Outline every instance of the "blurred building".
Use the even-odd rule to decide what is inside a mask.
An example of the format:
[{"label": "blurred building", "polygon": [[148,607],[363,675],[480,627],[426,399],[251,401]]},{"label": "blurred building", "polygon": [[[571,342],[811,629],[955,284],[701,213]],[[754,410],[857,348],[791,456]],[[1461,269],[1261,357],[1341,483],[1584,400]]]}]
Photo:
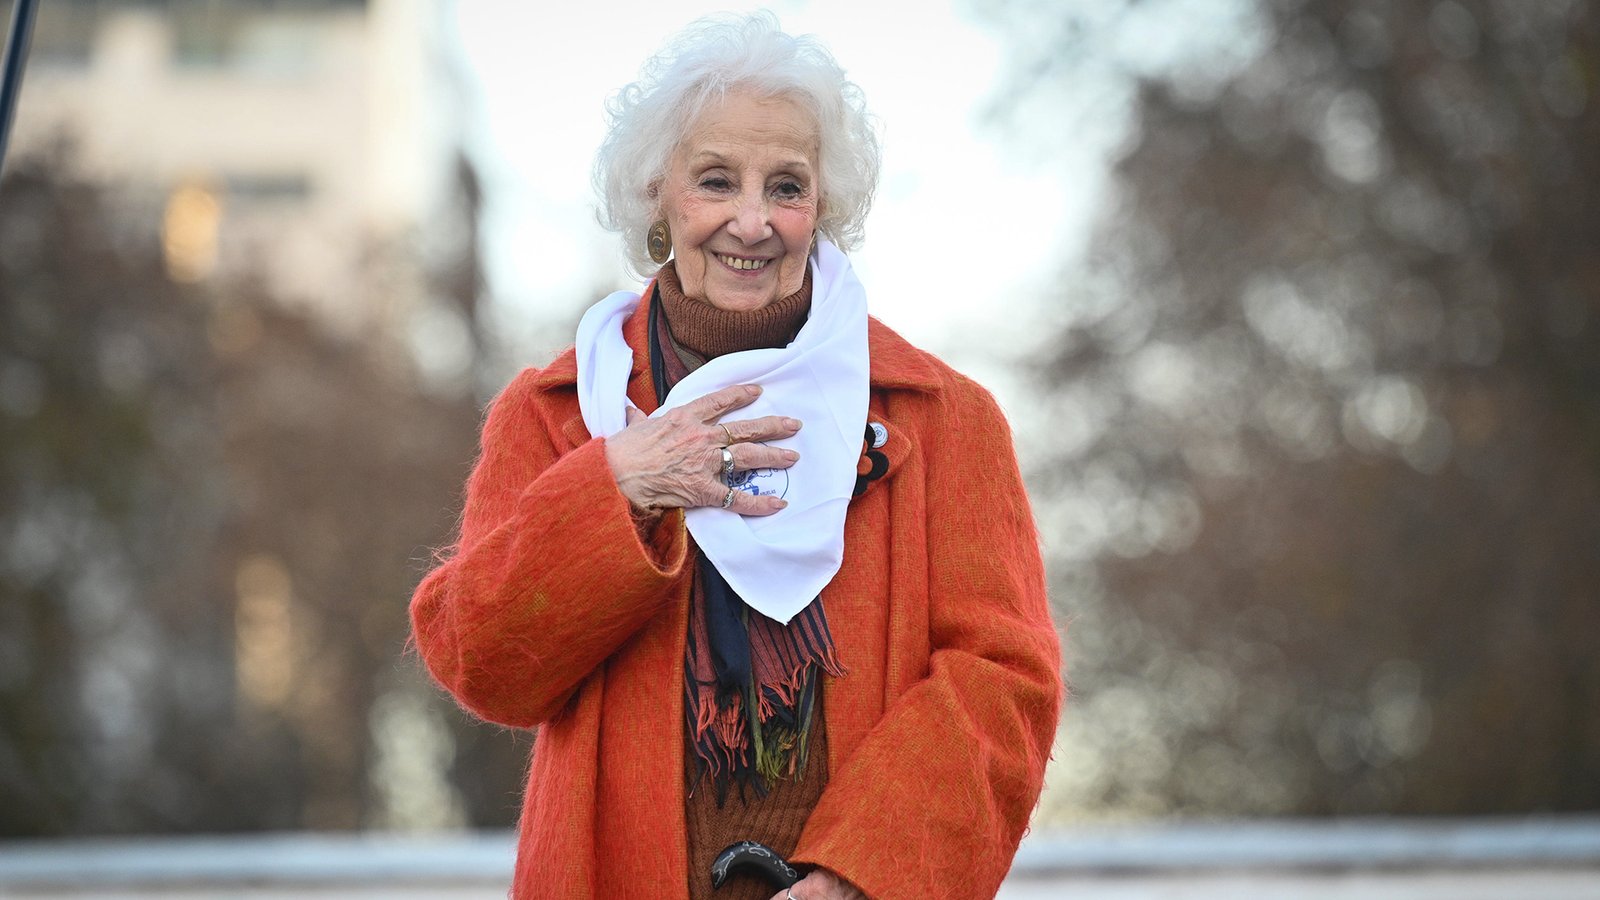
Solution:
[{"label": "blurred building", "polygon": [[168,272],[183,281],[259,280],[272,295],[313,307],[321,321],[344,333],[401,326],[425,292],[423,273],[431,234],[449,235],[457,175],[453,91],[443,39],[444,17],[436,0],[54,0],[40,8],[11,152],[60,156],[79,172],[116,188],[136,215],[160,217]]}]

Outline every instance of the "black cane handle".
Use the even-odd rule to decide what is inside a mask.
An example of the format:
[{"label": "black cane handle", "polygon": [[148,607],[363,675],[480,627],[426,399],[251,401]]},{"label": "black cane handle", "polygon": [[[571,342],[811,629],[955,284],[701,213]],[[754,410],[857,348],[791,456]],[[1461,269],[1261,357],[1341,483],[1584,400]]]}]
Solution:
[{"label": "black cane handle", "polygon": [[714,889],[721,887],[736,870],[747,870],[759,875],[776,888],[788,888],[799,882],[802,877],[801,873],[787,863],[782,856],[768,847],[756,841],[742,841],[729,846],[718,855],[712,865],[711,882]]}]

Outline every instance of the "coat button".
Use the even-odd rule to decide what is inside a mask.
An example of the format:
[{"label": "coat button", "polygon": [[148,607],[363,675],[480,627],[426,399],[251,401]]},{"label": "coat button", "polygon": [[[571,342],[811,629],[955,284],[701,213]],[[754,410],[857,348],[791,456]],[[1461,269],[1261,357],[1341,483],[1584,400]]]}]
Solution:
[{"label": "coat button", "polygon": [[872,433],[872,448],[877,449],[881,448],[888,442],[888,430],[884,424],[877,422],[870,422],[869,427]]}]

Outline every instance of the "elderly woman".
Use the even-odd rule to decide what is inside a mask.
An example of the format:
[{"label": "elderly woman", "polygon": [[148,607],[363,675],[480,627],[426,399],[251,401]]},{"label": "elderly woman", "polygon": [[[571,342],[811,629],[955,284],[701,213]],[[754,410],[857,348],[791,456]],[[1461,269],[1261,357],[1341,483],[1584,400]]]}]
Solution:
[{"label": "elderly woman", "polygon": [[[419,586],[411,604],[416,644],[431,673],[473,714],[507,726],[538,729],[522,814],[514,897],[710,897],[713,862],[729,844],[754,839],[786,857],[803,879],[781,890],[737,869],[716,897],[992,897],[1004,877],[1040,790],[1061,700],[1058,639],[1049,617],[1037,539],[1005,420],[986,391],[867,316],[865,292],[842,251],[858,243],[878,172],[878,147],[857,90],[817,42],[784,34],[769,17],[705,20],[686,31],[617,96],[595,173],[607,220],[650,281],[642,294],[612,294],[584,315],[573,350],[514,379],[489,409],[455,547]],[[948,248],[961,223],[930,225],[930,255]]]}]

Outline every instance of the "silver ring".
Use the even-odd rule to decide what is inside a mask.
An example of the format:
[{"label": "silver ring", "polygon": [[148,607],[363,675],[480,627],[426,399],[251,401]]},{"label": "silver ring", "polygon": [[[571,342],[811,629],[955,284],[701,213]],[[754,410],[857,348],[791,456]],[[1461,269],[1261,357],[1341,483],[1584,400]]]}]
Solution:
[{"label": "silver ring", "polygon": [[728,509],[732,504],[736,495],[736,491],[733,487],[729,487],[727,493],[721,503],[721,509]]},{"label": "silver ring", "polygon": [[731,481],[735,467],[734,462],[734,458],[730,450],[726,447],[721,449],[722,459],[721,470],[724,483],[729,483]]},{"label": "silver ring", "polygon": [[735,443],[730,431],[725,424],[719,422],[718,425],[724,432],[727,442],[725,446]]}]

